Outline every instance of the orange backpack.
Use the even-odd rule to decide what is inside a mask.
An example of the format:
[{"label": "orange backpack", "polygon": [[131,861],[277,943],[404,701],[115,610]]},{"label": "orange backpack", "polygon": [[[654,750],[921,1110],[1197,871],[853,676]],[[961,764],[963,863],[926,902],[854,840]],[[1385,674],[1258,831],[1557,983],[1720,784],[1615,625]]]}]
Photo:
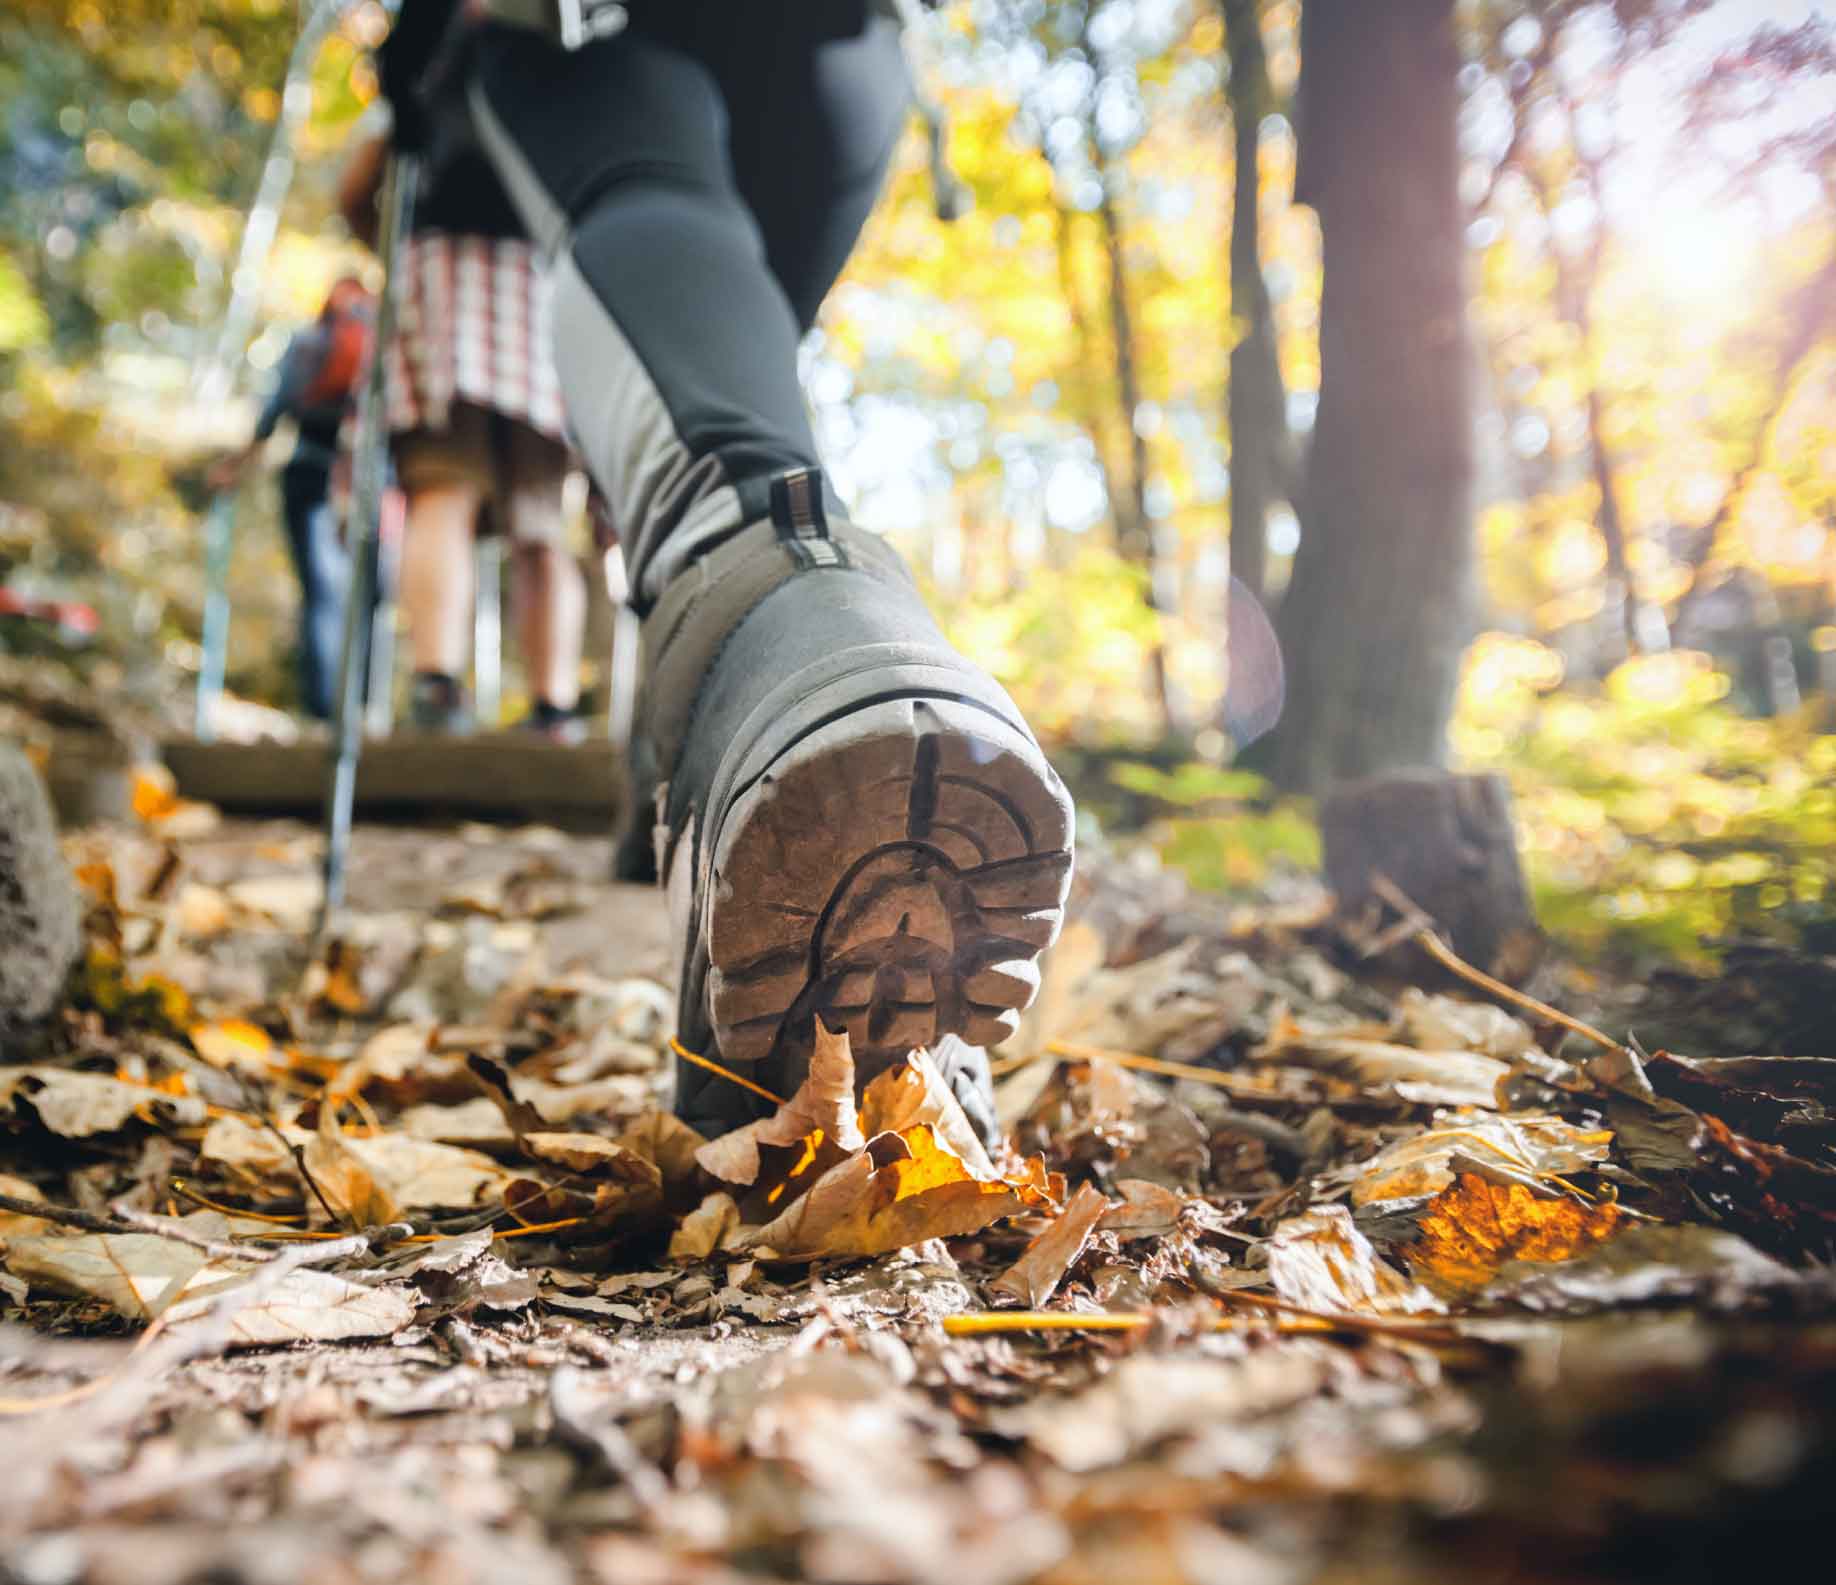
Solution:
[{"label": "orange backpack", "polygon": [[326,346],[319,367],[300,398],[302,408],[336,408],[347,402],[363,369],[369,348],[371,329],[369,307],[365,304],[333,308],[324,315]]}]

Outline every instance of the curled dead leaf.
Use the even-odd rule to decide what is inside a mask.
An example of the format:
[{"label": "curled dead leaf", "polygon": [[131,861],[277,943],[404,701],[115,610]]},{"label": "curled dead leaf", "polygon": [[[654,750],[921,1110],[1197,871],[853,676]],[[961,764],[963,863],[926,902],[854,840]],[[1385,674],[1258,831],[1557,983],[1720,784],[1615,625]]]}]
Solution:
[{"label": "curled dead leaf", "polygon": [[993,1292],[1004,1299],[1033,1309],[1043,1306],[1085,1249],[1098,1223],[1110,1207],[1107,1197],[1087,1183],[1078,1189],[1054,1222],[1029,1243],[1019,1260],[993,1283]]},{"label": "curled dead leaf", "polygon": [[761,1147],[795,1147],[817,1136],[833,1151],[845,1153],[861,1150],[865,1144],[854,1099],[855,1070],[847,1033],[831,1034],[818,1019],[808,1076],[798,1091],[769,1117],[714,1139],[696,1151],[696,1160],[713,1178],[744,1188],[758,1182],[762,1168]]},{"label": "curled dead leaf", "polygon": [[1443,1308],[1434,1297],[1383,1261],[1343,1205],[1325,1205],[1282,1221],[1265,1243],[1270,1278],[1278,1297],[1304,1308],[1324,1312],[1392,1314],[1434,1312]]}]

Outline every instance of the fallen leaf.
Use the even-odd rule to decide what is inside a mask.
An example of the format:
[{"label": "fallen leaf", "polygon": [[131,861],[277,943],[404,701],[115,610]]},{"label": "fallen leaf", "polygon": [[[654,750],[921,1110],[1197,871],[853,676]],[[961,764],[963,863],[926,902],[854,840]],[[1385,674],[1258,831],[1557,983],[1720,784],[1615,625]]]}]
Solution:
[{"label": "fallen leaf", "polygon": [[1110,1208],[1108,1198],[1087,1183],[1080,1187],[1054,1221],[1029,1243],[1019,1259],[991,1285],[994,1293],[1019,1305],[1036,1309],[1045,1304],[1086,1247],[1098,1222]]},{"label": "fallen leaf", "polygon": [[1132,1178],[1119,1180],[1115,1186],[1123,1201],[1109,1207],[1098,1221],[1098,1230],[1115,1233],[1125,1240],[1170,1234],[1178,1227],[1188,1207],[1195,1204],[1208,1212],[1211,1208],[1203,1201],[1197,1201],[1157,1183]]},{"label": "fallen leaf", "polygon": [[195,1025],[190,1033],[192,1046],[204,1060],[218,1067],[265,1075],[272,1065],[274,1049],[272,1040],[262,1028],[245,1020],[231,1018]]},{"label": "fallen leaf", "polygon": [[1461,1000],[1450,996],[1425,993],[1411,986],[1403,991],[1396,1005],[1406,1036],[1413,1044],[1427,1048],[1460,1049],[1507,1061],[1533,1048],[1531,1030],[1522,1020],[1491,1004]]},{"label": "fallen leaf", "polygon": [[1312,1311],[1375,1314],[1439,1312],[1444,1306],[1381,1259],[1343,1205],[1325,1205],[1281,1221],[1264,1244],[1271,1282],[1279,1298]]},{"label": "fallen leaf", "polygon": [[1804,1278],[1731,1232],[1697,1225],[1673,1226],[1633,1222],[1622,1227],[1615,1236],[1582,1251],[1566,1262],[1552,1263],[1522,1258],[1504,1263],[1486,1289],[1486,1298],[1541,1312],[1574,1313],[1654,1303],[1686,1301],[1713,1309],[1734,1309],[1757,1299],[1802,1285]]},{"label": "fallen leaf", "polygon": [[699,1261],[710,1255],[739,1226],[739,1209],[731,1195],[717,1191],[707,1196],[698,1208],[683,1219],[670,1240],[667,1257],[673,1261]]},{"label": "fallen leaf", "polygon": [[177,810],[180,802],[177,793],[176,779],[166,766],[157,762],[142,762],[131,769],[131,807],[136,817],[145,822],[152,823]]},{"label": "fallen leaf", "polygon": [[880,1134],[864,1150],[832,1168],[773,1222],[748,1230],[727,1247],[751,1249],[787,1260],[881,1254],[939,1237],[962,1236],[1024,1211],[1053,1208],[1055,1201],[1043,1163],[1035,1159],[1020,1178],[985,1181],[970,1176],[965,1163],[943,1145],[929,1125],[919,1124],[904,1135]]},{"label": "fallen leaf", "polygon": [[862,1130],[872,1134],[887,1132],[902,1134],[917,1124],[930,1125],[943,1145],[959,1157],[976,1177],[993,1177],[995,1169],[983,1144],[935,1061],[925,1052],[915,1051],[907,1060],[881,1073],[867,1085],[860,1104]]},{"label": "fallen leaf", "polygon": [[281,928],[303,932],[309,928],[321,902],[321,881],[314,873],[307,872],[240,879],[232,882],[225,888],[226,896],[235,908],[265,916]]},{"label": "fallen leaf", "polygon": [[[260,1297],[233,1310],[226,1329],[229,1346],[254,1347],[309,1341],[327,1341],[392,1335],[413,1321],[419,1302],[406,1287],[361,1285],[331,1273],[304,1268],[287,1273],[275,1286]],[[206,1324],[205,1313],[226,1302],[234,1306],[234,1298],[219,1287],[197,1294],[172,1307],[167,1317],[169,1328],[182,1334],[187,1325]]]},{"label": "fallen leaf", "polygon": [[22,1105],[30,1106],[48,1131],[64,1137],[81,1138],[117,1131],[141,1115],[143,1108],[152,1108],[173,1123],[183,1126],[203,1123],[206,1113],[201,1099],[120,1081],[107,1075],[44,1067],[0,1068],[0,1106],[17,1111]]},{"label": "fallen leaf", "polygon": [[[39,1235],[46,1232],[54,1225],[43,1219],[11,1211],[0,1211],[0,1239],[13,1239]],[[45,1197],[35,1184],[10,1174],[0,1173],[0,1192],[14,1199],[42,1202]]]},{"label": "fallen leaf", "polygon": [[[336,1107],[328,1100],[320,1101],[318,1131],[301,1153],[304,1166],[319,1194],[308,1194],[309,1212],[317,1213],[322,1210],[317,1197],[322,1194],[333,1212],[350,1225],[360,1228],[388,1224],[401,1216],[400,1204],[380,1185],[337,1128]],[[418,1146],[420,1141],[407,1141]]]},{"label": "fallen leaf", "polygon": [[854,1093],[854,1067],[847,1033],[831,1034],[818,1018],[808,1075],[801,1087],[770,1116],[712,1140],[697,1151],[696,1161],[717,1180],[747,1188],[758,1181],[762,1167],[761,1148],[801,1146],[807,1139],[819,1139],[831,1152],[852,1153],[864,1147]]},{"label": "fallen leaf", "polygon": [[1407,1247],[1411,1268],[1439,1293],[1451,1298],[1469,1298],[1482,1292],[1508,1260],[1546,1263],[1568,1261],[1615,1235],[1623,1217],[1614,1202],[1584,1205],[1569,1197],[1542,1199],[1520,1184],[1498,1185],[1474,1173],[1463,1173],[1420,1214],[1418,1239]]},{"label": "fallen leaf", "polygon": [[232,912],[227,896],[216,888],[188,882],[181,886],[173,906],[173,917],[180,934],[195,938],[210,938],[221,934],[230,927]]},{"label": "fallen leaf", "polygon": [[1388,1042],[1306,1030],[1289,1020],[1252,1054],[1256,1060],[1309,1066],[1354,1082],[1370,1092],[1389,1094],[1417,1105],[1466,1106],[1497,1110],[1497,1084],[1512,1072],[1508,1063],[1466,1051],[1421,1049]]},{"label": "fallen leaf", "polygon": [[1493,1170],[1485,1175],[1507,1177],[1534,1189],[1541,1179],[1583,1171],[1606,1160],[1613,1137],[1611,1129],[1582,1129],[1555,1116],[1482,1114],[1454,1119],[1397,1143],[1365,1164],[1351,1187],[1351,1200],[1356,1207],[1433,1196],[1453,1183],[1457,1175],[1456,1164],[1464,1158],[1486,1161]]},{"label": "fallen leaf", "polygon": [[[153,1233],[86,1234],[24,1237],[8,1241],[4,1264],[16,1275],[67,1292],[100,1299],[126,1318],[143,1322],[153,1320],[191,1286],[235,1273],[236,1267],[217,1263],[199,1249]],[[234,1225],[217,1213],[205,1212],[179,1219],[179,1225],[206,1237],[223,1237]]]}]

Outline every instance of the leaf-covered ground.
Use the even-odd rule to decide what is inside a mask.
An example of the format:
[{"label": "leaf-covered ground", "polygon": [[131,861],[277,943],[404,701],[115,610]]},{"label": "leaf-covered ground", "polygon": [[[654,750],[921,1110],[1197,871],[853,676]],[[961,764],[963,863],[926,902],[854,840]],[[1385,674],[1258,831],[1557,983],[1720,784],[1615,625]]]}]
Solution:
[{"label": "leaf-covered ground", "polygon": [[232,824],[149,795],[146,826],[69,839],[92,909],[77,1003],[43,1044],[0,1067],[0,1443],[9,1450],[0,1579],[37,1582],[332,1581],[895,1582],[1719,1579],[1819,1548],[1836,1459],[1835,1059],[1730,1050],[1650,1055],[1495,1006],[1421,971],[1374,978],[1311,901],[1227,910],[1122,860],[1089,862],[1038,1008],[995,1064],[1006,1144],[985,1153],[919,1057],[852,1103],[846,1042],[824,1043],[807,1087],[751,1133],[708,1145],[661,1111],[673,1006],[663,907],[651,893],[604,883],[605,844],[542,830],[360,831],[350,917],[323,951],[309,948],[318,840],[303,826]]}]

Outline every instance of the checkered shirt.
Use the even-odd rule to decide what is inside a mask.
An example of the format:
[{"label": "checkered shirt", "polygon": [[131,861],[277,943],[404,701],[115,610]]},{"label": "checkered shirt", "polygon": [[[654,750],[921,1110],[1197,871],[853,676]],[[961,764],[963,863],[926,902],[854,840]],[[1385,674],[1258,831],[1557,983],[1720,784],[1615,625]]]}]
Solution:
[{"label": "checkered shirt", "polygon": [[559,383],[553,363],[549,291],[534,246],[520,239],[492,238],[429,231],[410,236],[402,254],[395,333],[385,353],[386,407],[390,431],[445,428],[451,403],[459,399],[523,421],[544,434],[567,440]]}]

